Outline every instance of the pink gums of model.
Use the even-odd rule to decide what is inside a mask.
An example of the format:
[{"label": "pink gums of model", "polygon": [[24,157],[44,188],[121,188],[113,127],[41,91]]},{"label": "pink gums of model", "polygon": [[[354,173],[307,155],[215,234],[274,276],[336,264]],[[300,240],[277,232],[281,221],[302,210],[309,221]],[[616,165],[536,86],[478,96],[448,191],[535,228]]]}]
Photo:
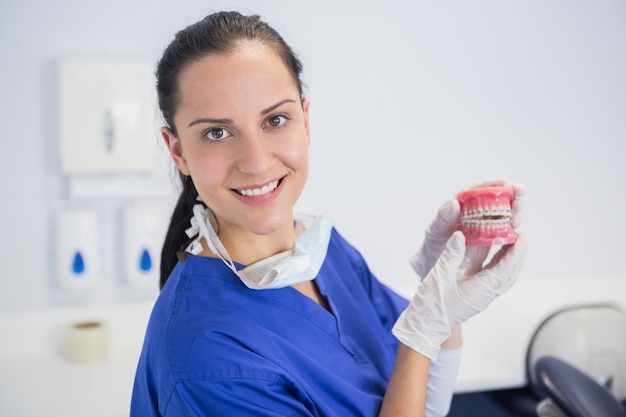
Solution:
[{"label": "pink gums of model", "polygon": [[458,230],[462,231],[466,238],[466,245],[471,246],[486,246],[511,244],[516,241],[517,235],[512,226],[512,218],[513,212],[511,204],[514,198],[514,190],[509,187],[485,187],[466,190],[457,194],[457,199],[460,204],[460,213]]}]

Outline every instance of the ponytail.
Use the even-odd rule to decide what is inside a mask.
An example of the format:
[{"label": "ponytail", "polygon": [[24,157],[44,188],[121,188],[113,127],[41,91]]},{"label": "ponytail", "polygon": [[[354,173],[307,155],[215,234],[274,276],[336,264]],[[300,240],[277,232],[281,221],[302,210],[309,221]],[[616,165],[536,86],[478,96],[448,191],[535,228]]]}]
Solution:
[{"label": "ponytail", "polygon": [[178,252],[182,250],[185,243],[189,242],[190,238],[185,233],[186,229],[190,226],[190,221],[193,214],[193,206],[199,203],[197,199],[198,193],[190,176],[184,176],[181,172],[180,176],[183,186],[181,193],[172,214],[170,222],[161,252],[160,271],[160,289],[162,289],[178,261]]}]

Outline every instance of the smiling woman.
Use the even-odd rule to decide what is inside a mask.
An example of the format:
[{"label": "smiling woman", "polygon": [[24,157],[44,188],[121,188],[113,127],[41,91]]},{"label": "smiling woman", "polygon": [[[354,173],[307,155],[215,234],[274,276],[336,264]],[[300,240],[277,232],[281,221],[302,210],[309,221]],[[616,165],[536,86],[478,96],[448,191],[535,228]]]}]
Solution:
[{"label": "smiling woman", "polygon": [[[298,88],[281,59],[270,46],[250,41],[236,46],[225,54],[202,58],[182,71],[179,78],[180,94],[179,107],[174,117],[177,136],[167,126],[162,129],[163,137],[180,172],[191,177],[201,199],[211,210],[223,244],[234,260],[244,264],[249,264],[292,247],[295,241],[293,229],[293,208],[303,189],[308,173],[308,99],[301,100]],[[252,249],[238,250],[240,241],[256,241]],[[271,184],[277,185],[268,193]]]},{"label": "smiling woman", "polygon": [[[328,213],[310,217],[293,212],[308,177],[309,100],[303,97],[300,78],[301,64],[282,38],[257,16],[244,16],[235,12],[219,12],[180,31],[164,53],[157,70],[159,101],[166,124],[160,131],[184,185],[163,246],[161,265],[161,292],[152,313],[136,375],[131,410],[131,416],[235,415],[242,416],[331,416],[445,415],[448,410],[461,351],[458,325],[481,310],[515,282],[525,251],[525,239],[497,254],[499,261],[457,284],[466,271],[460,266],[473,252],[466,252],[463,234],[453,232],[459,212],[458,202],[441,211],[416,258],[426,291],[418,292],[410,303],[381,283],[370,271],[363,257],[336,231]],[[494,184],[509,187],[517,198],[516,189],[507,180],[499,180]],[[480,266],[485,257],[471,260]]]}]

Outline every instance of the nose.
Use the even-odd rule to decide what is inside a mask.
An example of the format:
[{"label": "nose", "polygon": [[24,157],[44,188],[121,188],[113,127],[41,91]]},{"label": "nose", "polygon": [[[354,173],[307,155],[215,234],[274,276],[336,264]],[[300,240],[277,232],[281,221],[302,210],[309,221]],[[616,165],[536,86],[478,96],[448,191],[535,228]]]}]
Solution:
[{"label": "nose", "polygon": [[242,135],[239,142],[238,157],[238,169],[243,173],[250,175],[259,176],[267,172],[271,165],[274,155],[270,145],[263,137],[261,133],[257,131],[252,131]]}]

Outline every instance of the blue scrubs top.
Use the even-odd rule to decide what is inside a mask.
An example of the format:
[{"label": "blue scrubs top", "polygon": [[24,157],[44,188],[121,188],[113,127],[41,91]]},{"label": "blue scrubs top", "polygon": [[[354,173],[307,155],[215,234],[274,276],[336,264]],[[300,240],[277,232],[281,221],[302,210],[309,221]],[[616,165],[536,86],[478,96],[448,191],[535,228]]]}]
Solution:
[{"label": "blue scrubs top", "polygon": [[291,287],[261,290],[250,290],[218,259],[191,255],[176,266],[156,302],[149,323],[136,375],[132,397],[131,416],[374,416],[378,414],[393,366],[398,341],[391,335],[391,327],[409,302],[378,281],[370,271],[362,256],[333,229],[326,258],[315,281],[321,293],[328,301],[332,313]]}]

